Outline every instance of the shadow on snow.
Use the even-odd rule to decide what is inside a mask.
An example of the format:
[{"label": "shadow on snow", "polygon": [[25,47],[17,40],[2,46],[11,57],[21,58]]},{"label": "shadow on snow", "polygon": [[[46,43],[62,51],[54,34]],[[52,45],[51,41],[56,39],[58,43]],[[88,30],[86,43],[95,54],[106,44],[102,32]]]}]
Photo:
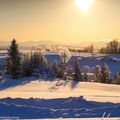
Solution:
[{"label": "shadow on snow", "polygon": [[82,96],[80,97],[61,98],[57,99],[35,99],[31,98],[29,99],[25,99],[15,98],[17,99],[8,98],[0,99],[0,116],[8,116],[12,117],[12,116],[26,119],[29,118],[27,119],[33,118],[31,119],[40,118],[38,119],[43,118],[89,118],[102,117],[105,111],[106,113],[105,117],[107,117],[108,114],[110,114],[110,117],[120,117],[120,104],[106,103],[95,102],[91,101],[86,101]]}]

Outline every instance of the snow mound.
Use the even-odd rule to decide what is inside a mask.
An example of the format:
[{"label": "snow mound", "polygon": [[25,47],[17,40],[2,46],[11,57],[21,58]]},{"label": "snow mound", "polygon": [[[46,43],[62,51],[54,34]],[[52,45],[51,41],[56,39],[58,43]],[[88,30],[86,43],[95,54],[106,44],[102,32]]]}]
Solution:
[{"label": "snow mound", "polygon": [[111,113],[111,117],[120,117],[120,104],[106,103],[102,103],[90,101],[86,101],[82,96],[80,97],[61,98],[57,99],[32,99],[34,98],[27,99],[15,98],[17,99],[8,98],[0,99],[0,116],[18,117],[24,119],[28,119],[33,118],[31,119],[42,118],[81,118],[102,117],[103,113],[106,112],[106,116],[107,114]]}]

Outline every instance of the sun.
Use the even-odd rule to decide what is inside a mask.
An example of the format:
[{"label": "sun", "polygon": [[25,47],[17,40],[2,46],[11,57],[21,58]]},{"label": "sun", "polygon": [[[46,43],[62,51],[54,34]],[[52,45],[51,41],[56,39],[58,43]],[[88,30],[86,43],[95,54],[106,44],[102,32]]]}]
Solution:
[{"label": "sun", "polygon": [[76,5],[80,7],[80,10],[86,12],[84,11],[88,11],[91,6],[92,5],[94,0],[76,0]]}]

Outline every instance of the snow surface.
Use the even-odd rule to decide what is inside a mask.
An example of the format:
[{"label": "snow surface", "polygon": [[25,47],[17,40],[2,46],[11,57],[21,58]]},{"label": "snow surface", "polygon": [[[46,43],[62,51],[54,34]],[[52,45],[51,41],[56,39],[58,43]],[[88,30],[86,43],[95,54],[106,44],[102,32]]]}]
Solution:
[{"label": "snow surface", "polygon": [[[106,116],[110,113],[110,117],[120,117],[120,87],[119,85],[107,84],[96,83],[84,82],[66,81],[61,80],[57,79],[54,81],[47,80],[43,81],[40,79],[35,78],[31,77],[32,78],[26,78],[18,80],[9,80],[11,79],[2,80],[0,84],[0,116],[16,116],[22,118],[28,118],[28,116],[31,118],[63,118],[61,117],[68,118],[73,118],[75,119],[65,119],[68,120],[78,120],[76,119],[74,118],[90,117],[101,117],[99,118],[94,120],[103,120],[102,118],[101,118],[104,112],[106,112]],[[112,77],[116,72],[120,72],[120,55],[110,55],[106,57],[106,55],[97,54],[92,57],[91,58],[91,54],[73,53],[75,54],[72,55],[76,57],[81,56],[81,67],[82,67],[87,65],[91,67],[91,68],[98,64],[102,66],[104,64],[102,63],[107,63],[110,68]],[[0,59],[0,63],[3,64],[4,60],[5,57],[1,56]],[[95,119],[86,119],[86,118],[83,120],[93,120]],[[117,118],[113,118],[113,120],[117,120]],[[83,98],[81,97],[79,96],[83,96]],[[112,103],[107,103],[110,102]]]},{"label": "snow surface", "polygon": [[120,55],[111,55],[103,56],[99,55],[101,56],[97,55],[93,57],[89,56],[91,57],[86,56],[88,57],[82,57],[80,61],[80,64],[81,68],[82,68],[87,65],[88,66],[92,68],[96,66],[94,65],[98,65],[103,66],[104,63],[106,63],[110,69],[111,73],[111,76],[114,77],[114,74],[115,76],[116,72],[120,72]]},{"label": "snow surface", "polygon": [[13,99],[10,98],[0,99],[0,116],[6,116],[13,117],[11,116],[27,119],[33,118],[31,119],[44,118],[83,118],[89,118],[102,117],[105,112],[104,118],[105,117],[109,116],[108,115],[111,117],[120,117],[120,104],[106,103],[95,102],[91,101],[86,101],[82,96],[80,97],[61,98],[55,99],[35,99],[31,98],[27,99],[23,99],[19,98]]},{"label": "snow surface", "polygon": [[86,82],[82,82],[66,81],[61,80],[51,81],[43,81],[40,79],[36,80],[33,78],[29,78],[28,77],[29,81],[23,80],[12,80],[6,81],[0,84],[0,89],[3,91],[0,91],[0,98],[10,97],[15,98],[31,98],[29,97],[38,98],[52,99],[55,98],[62,98],[75,97],[84,96],[84,98],[90,101],[107,102],[120,103],[120,85],[106,84]]},{"label": "snow surface", "polygon": [[24,118],[42,118],[92,118],[97,117],[101,118],[104,113],[106,112],[105,117],[107,117],[110,113],[110,117],[120,117],[120,86],[118,85],[107,84],[95,83],[85,82],[65,81],[56,79],[56,81],[43,81],[40,79],[36,79],[32,77],[30,78],[26,78],[19,80],[4,80],[0,85],[0,90],[1,88],[0,95],[0,116],[4,116]]}]

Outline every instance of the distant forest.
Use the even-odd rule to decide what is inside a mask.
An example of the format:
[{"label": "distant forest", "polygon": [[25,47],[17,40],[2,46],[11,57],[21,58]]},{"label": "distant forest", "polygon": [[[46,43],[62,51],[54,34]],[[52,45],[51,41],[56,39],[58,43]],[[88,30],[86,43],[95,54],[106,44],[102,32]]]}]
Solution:
[{"label": "distant forest", "polygon": [[110,42],[109,42],[106,47],[102,47],[99,52],[105,54],[120,54],[120,42],[117,41],[119,40],[114,40]]}]

